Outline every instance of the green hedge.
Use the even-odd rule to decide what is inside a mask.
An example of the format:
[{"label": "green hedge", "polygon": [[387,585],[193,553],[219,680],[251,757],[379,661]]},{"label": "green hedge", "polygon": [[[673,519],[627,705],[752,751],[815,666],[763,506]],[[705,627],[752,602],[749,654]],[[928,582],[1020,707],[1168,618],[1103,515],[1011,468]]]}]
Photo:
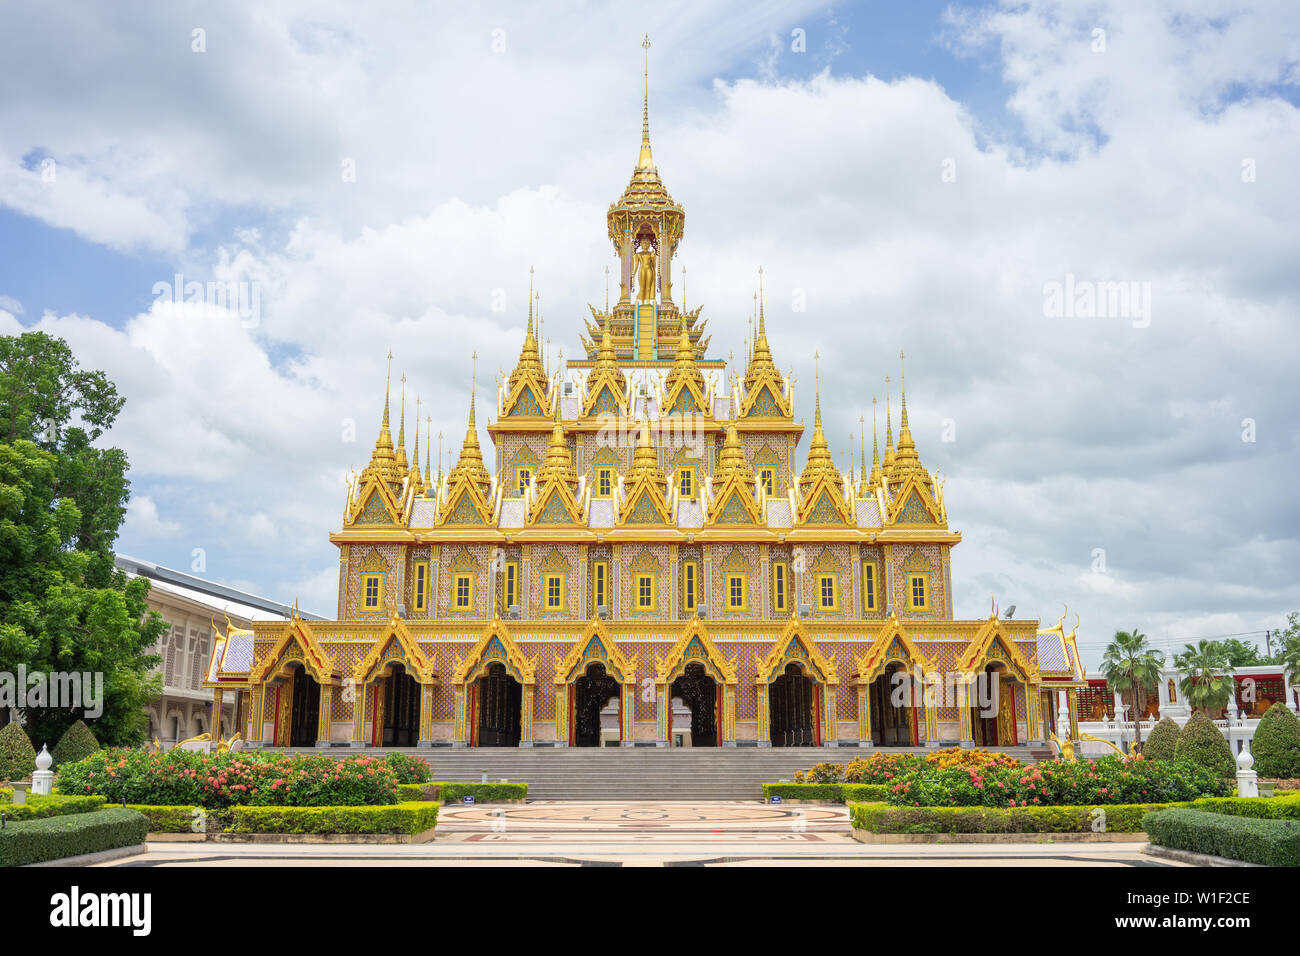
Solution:
[{"label": "green hedge", "polygon": [[761,784],[764,802],[770,803],[771,796],[779,796],[784,800],[823,800],[841,803],[858,801],[871,802],[884,800],[889,788],[889,784],[807,784],[766,783]]},{"label": "green hedge", "polygon": [[23,820],[40,819],[57,816],[91,812],[102,809],[105,803],[105,798],[97,795],[84,796],[46,795],[29,794],[25,805],[6,805],[0,809],[7,817],[10,822]]},{"label": "green hedge", "polygon": [[[136,805],[132,804],[127,807],[141,813],[145,816],[149,824],[148,828],[150,833],[179,833],[220,832],[229,825],[229,813],[225,810],[207,809],[190,805]],[[195,816],[195,810],[203,810],[205,815],[201,818]],[[202,826],[196,829],[195,824],[196,819],[202,819]]]},{"label": "green hedge", "polygon": [[30,820],[9,824],[0,831],[0,866],[15,866],[47,861],[144,843],[148,829],[144,815],[131,810],[117,807],[85,813]]},{"label": "green hedge", "polygon": [[1235,797],[1213,798],[1203,798],[1193,801],[1189,806],[1193,809],[1228,815],[1266,819],[1285,819],[1300,820],[1300,794],[1289,794],[1272,798],[1245,798]]},{"label": "green hedge", "polygon": [[1300,821],[1257,819],[1183,808],[1164,810],[1148,814],[1143,823],[1152,844],[1269,866],[1300,866]]},{"label": "green hedge", "polygon": [[998,808],[983,807],[899,807],[880,804],[852,803],[850,807],[852,827],[873,833],[892,834],[971,833],[1076,833],[1093,832],[1095,810],[1105,811],[1104,832],[1119,833],[1141,833],[1143,817],[1150,811],[1184,804],[1115,804],[1096,808],[1087,806],[1062,806]]},{"label": "green hedge", "polygon": [[435,785],[439,788],[439,799],[444,804],[460,804],[465,796],[473,796],[476,803],[487,803],[511,800],[523,800],[527,799],[528,783],[476,783],[440,782]]},{"label": "green hedge", "polygon": [[320,807],[241,806],[229,808],[229,823],[224,832],[239,833],[328,834],[416,834],[435,827],[438,813],[438,804],[429,802],[405,802],[391,805]]},{"label": "green hedge", "polygon": [[440,785],[429,783],[419,784],[398,784],[397,799],[404,802],[417,801],[435,801],[439,799]]}]

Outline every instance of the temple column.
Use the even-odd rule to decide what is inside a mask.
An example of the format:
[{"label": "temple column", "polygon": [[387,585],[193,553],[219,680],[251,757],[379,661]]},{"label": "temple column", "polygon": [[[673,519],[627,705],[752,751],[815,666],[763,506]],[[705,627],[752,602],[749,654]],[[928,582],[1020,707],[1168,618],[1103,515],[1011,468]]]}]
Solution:
[{"label": "temple column", "polygon": [[636,684],[634,675],[629,675],[629,679],[621,685],[621,738],[620,745],[624,747],[631,747],[635,745],[635,694]]},{"label": "temple column", "polygon": [[1069,725],[1069,735],[1071,740],[1078,744],[1080,741],[1078,722],[1078,692],[1076,687],[1070,687],[1066,692],[1066,699],[1068,711]]},{"label": "temple column", "polygon": [[365,747],[366,743],[364,732],[365,708],[366,698],[368,686],[361,682],[356,682],[353,687],[352,714],[352,729],[350,747],[359,749]]},{"label": "temple column", "polygon": [[724,747],[736,747],[735,721],[735,684],[724,684],[723,688],[722,743]]},{"label": "temple column", "polygon": [[520,748],[530,748],[534,746],[533,733],[533,724],[535,685],[530,683],[522,685]]},{"label": "temple column", "polygon": [[858,730],[859,746],[865,748],[872,747],[870,702],[869,685],[864,683],[860,683],[856,686],[858,714]]},{"label": "temple column", "polygon": [[318,723],[315,744],[317,748],[326,748],[330,747],[332,712],[333,685],[323,682],[320,686]]},{"label": "temple column", "polygon": [[1044,743],[1045,737],[1041,730],[1041,693],[1038,685],[1025,685],[1027,731],[1028,743],[1032,745],[1040,745]]},{"label": "temple column", "polygon": [[556,686],[555,693],[555,744],[559,747],[567,747],[569,737],[568,684]]},{"label": "temple column", "polygon": [[454,692],[455,722],[454,720],[453,748],[463,748],[467,746],[469,741],[467,711],[467,699],[469,686],[466,682],[455,685]]},{"label": "temple column", "polygon": [[825,728],[823,734],[823,746],[830,747],[838,747],[837,694],[838,689],[837,685],[825,685],[823,695]]},{"label": "temple column", "polygon": [[264,707],[265,691],[265,686],[260,684],[250,688],[250,704],[248,712],[245,736],[246,743],[250,746],[260,746],[262,739],[262,715]]},{"label": "temple column", "polygon": [[760,681],[757,685],[757,745],[761,748],[771,746],[768,684]]},{"label": "temple column", "polygon": [[671,722],[670,685],[666,683],[658,683],[656,687],[656,747],[670,747]]},{"label": "temple column", "polygon": [[417,742],[417,747],[432,747],[433,743],[432,736],[432,719],[434,684],[432,682],[420,684],[419,728]]},{"label": "temple column", "polygon": [[938,726],[938,714],[939,674],[926,676],[934,678],[926,681],[923,687],[923,696],[925,727],[925,735],[924,746],[937,749],[940,745],[940,738]]},{"label": "temple column", "polygon": [[975,678],[975,674],[962,674],[958,676],[957,689],[957,700],[960,732],[959,737],[959,746],[966,748],[974,748],[973,731],[971,716],[971,686]]},{"label": "temple column", "polygon": [[223,706],[223,688],[214,688],[213,695],[212,716],[210,724],[210,733],[209,750],[215,754],[221,741],[221,721]]}]

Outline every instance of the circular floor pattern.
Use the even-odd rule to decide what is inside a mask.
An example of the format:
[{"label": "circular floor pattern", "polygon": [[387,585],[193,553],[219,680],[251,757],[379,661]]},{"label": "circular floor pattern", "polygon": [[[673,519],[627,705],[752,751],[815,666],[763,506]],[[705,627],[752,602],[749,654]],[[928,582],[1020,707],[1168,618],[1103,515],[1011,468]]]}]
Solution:
[{"label": "circular floor pattern", "polygon": [[767,805],[746,801],[695,803],[641,802],[595,803],[538,801],[523,805],[489,805],[445,807],[440,811],[438,825],[440,831],[554,830],[566,831],[579,830],[621,831],[644,829],[679,831],[731,832],[737,831],[848,830],[847,808],[840,806],[787,807]]}]

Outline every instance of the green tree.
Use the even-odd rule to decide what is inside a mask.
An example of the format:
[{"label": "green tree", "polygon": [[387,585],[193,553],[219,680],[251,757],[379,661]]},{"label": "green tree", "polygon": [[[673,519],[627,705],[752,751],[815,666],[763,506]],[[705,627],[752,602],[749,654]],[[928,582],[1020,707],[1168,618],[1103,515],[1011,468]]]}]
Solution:
[{"label": "green tree", "polygon": [[1251,750],[1255,760],[1255,769],[1261,777],[1280,778],[1300,777],[1300,720],[1282,703],[1274,703],[1260,720],[1252,741]]},{"label": "green tree", "polygon": [[1146,636],[1136,628],[1129,632],[1118,631],[1104,653],[1102,664],[1102,672],[1109,686],[1127,698],[1130,706],[1130,714],[1135,724],[1135,742],[1140,750],[1142,745],[1140,725],[1140,717],[1145,712],[1147,699],[1152,689],[1158,686],[1161,669],[1165,660],[1164,653],[1151,647]]},{"label": "green tree", "polygon": [[1143,757],[1148,760],[1173,760],[1175,755],[1177,743],[1180,733],[1180,728],[1175,721],[1168,717],[1164,717],[1154,727],[1142,751]]},{"label": "green tree", "polygon": [[[128,502],[127,460],[122,450],[92,445],[110,427],[124,403],[103,372],[81,370],[65,342],[40,332],[0,338],[0,657],[7,669],[23,663],[29,672],[103,674],[103,712],[94,723],[97,737],[107,745],[138,743],[148,725],[144,705],[161,694],[161,677],[148,675],[159,659],[146,653],[165,628],[161,617],[147,609],[148,582],[141,578],[130,580],[114,567],[112,548]],[[83,714],[78,710],[31,706],[21,709],[29,737],[52,745]]]},{"label": "green tree", "polygon": [[1292,685],[1300,684],[1300,612],[1293,612],[1288,615],[1288,626],[1283,630],[1276,632],[1274,637],[1278,642],[1278,649],[1273,656],[1272,662],[1278,664],[1289,674]]},{"label": "green tree", "polygon": [[51,752],[55,769],[66,763],[72,763],[91,755],[100,749],[97,739],[84,721],[79,720],[70,726]]},{"label": "green tree", "polygon": [[1227,653],[1220,643],[1202,640],[1195,645],[1187,644],[1184,651],[1175,656],[1175,665],[1182,673],[1180,688],[1190,707],[1210,718],[1226,705],[1234,692],[1234,680]]},{"label": "green tree", "polygon": [[1235,668],[1258,665],[1268,663],[1257,646],[1243,641],[1237,638],[1230,638],[1215,642],[1220,647],[1229,666]]},{"label": "green tree", "polygon": [[1236,765],[1231,749],[1224,735],[1210,719],[1201,712],[1192,715],[1182,729],[1176,747],[1175,760],[1186,760],[1214,770],[1222,777],[1230,777],[1236,774]]}]

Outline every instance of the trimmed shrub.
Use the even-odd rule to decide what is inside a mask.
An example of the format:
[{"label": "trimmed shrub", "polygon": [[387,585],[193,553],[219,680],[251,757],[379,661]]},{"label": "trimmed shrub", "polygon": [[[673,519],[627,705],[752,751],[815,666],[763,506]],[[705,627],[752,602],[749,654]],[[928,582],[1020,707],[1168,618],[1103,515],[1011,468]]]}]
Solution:
[{"label": "trimmed shrub", "polygon": [[883,784],[857,784],[847,783],[840,786],[842,802],[877,802],[884,801],[890,786]]},{"label": "trimmed shrub", "polygon": [[1274,703],[1260,720],[1251,743],[1251,752],[1255,759],[1254,769],[1261,777],[1280,778],[1290,778],[1300,776],[1300,719],[1281,703]]},{"label": "trimmed shrub", "polygon": [[397,798],[399,802],[422,801],[439,801],[440,785],[431,783],[423,783],[419,784],[398,784]]},{"label": "trimmed shrub", "polygon": [[216,831],[221,829],[226,816],[224,811],[209,811],[201,807],[181,805],[128,805],[128,808],[144,815],[148,823],[148,832],[153,833],[194,833]]},{"label": "trimmed shrub", "polygon": [[36,753],[26,733],[17,721],[13,721],[0,728],[0,781],[13,781],[28,778],[34,772]]},{"label": "trimmed shrub", "polygon": [[329,806],[295,807],[240,806],[229,809],[229,825],[224,832],[237,833],[273,833],[296,834],[322,833],[361,834],[377,833],[416,834],[436,827],[438,804],[427,802],[409,802],[383,806]]},{"label": "trimmed shrub", "polygon": [[24,821],[7,825],[0,833],[0,866],[16,866],[48,861],[144,843],[147,833],[147,821],[143,815],[131,810],[118,807],[89,812]]},{"label": "trimmed shrub", "polygon": [[51,752],[54,770],[64,763],[71,763],[88,757],[100,749],[100,745],[92,732],[83,720],[79,720],[66,730]]},{"label": "trimmed shrub", "polygon": [[427,760],[421,757],[412,756],[398,752],[386,754],[385,762],[398,784],[421,784],[429,782],[432,778],[432,772]]},{"label": "trimmed shrub", "polygon": [[29,794],[26,803],[22,805],[5,805],[2,810],[10,822],[22,820],[38,819],[96,811],[105,807],[105,798],[97,795],[87,796],[45,795]]},{"label": "trimmed shrub", "polygon": [[1175,750],[1175,760],[1188,761],[1209,769],[1226,778],[1235,777],[1236,764],[1226,739],[1210,719],[1199,713],[1192,715],[1181,730]]},{"label": "trimmed shrub", "polygon": [[1177,723],[1169,717],[1165,717],[1158,722],[1142,745],[1141,754],[1146,760],[1174,760],[1180,729]]},{"label": "trimmed shrub", "polygon": [[1300,820],[1300,795],[1290,795],[1268,799],[1231,797],[1198,799],[1189,805],[1193,809],[1229,815],[1269,819],[1287,819]]},{"label": "trimmed shrub", "polygon": [[1210,770],[1185,761],[1155,761],[1105,756],[1096,758],[1010,766],[1000,762],[935,769],[929,766],[906,776],[889,787],[885,800],[896,806],[978,806],[1001,807],[1040,806],[1080,806],[1182,802],[1205,796],[1222,796],[1228,793],[1227,781]]},{"label": "trimmed shrub", "polygon": [[779,796],[784,800],[821,800],[842,803],[854,801],[868,802],[883,801],[889,789],[888,784],[805,784],[765,783],[761,784],[764,802],[770,802],[771,796]]},{"label": "trimmed shrub", "polygon": [[1207,854],[1268,866],[1300,866],[1300,822],[1289,820],[1256,819],[1182,808],[1149,813],[1142,823],[1152,843],[1159,846]]},{"label": "trimmed shrub", "polygon": [[853,827],[874,833],[890,834],[975,833],[1078,833],[1095,832],[1130,833],[1141,832],[1143,819],[1150,810],[1167,808],[1172,804],[1124,804],[1103,806],[1038,806],[1006,808],[978,807],[898,807],[881,804],[852,803],[849,810]]},{"label": "trimmed shrub", "polygon": [[473,796],[476,803],[527,800],[528,783],[477,783],[439,782],[438,786],[440,799],[443,804],[462,803],[464,796]]},{"label": "trimmed shrub", "polygon": [[397,783],[385,760],[371,755],[339,758],[321,754],[284,754],[257,751],[213,754],[174,749],[161,754],[129,749],[105,749],[85,759],[61,767],[57,780],[60,792],[81,794],[100,793],[112,803],[136,803],[154,805],[200,805],[210,809],[236,805],[336,806],[393,804],[397,799]]}]

